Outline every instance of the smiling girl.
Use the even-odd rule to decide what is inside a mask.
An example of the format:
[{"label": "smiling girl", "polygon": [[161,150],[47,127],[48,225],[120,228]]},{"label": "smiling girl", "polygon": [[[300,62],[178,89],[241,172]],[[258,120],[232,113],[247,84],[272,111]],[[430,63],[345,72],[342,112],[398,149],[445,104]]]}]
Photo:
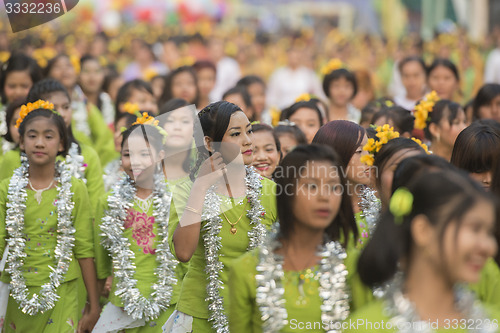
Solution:
[{"label": "smiling girl", "polygon": [[281,151],[280,142],[277,136],[273,131],[273,128],[268,125],[260,124],[254,124],[252,127],[253,132],[254,154],[252,165],[256,168],[258,173],[262,176],[271,179],[273,174],[281,159]]}]

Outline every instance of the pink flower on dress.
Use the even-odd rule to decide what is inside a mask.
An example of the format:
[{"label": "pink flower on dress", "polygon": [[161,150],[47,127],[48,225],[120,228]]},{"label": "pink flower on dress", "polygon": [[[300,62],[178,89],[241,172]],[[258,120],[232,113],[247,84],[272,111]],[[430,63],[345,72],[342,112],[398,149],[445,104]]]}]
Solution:
[{"label": "pink flower on dress", "polygon": [[132,228],[132,238],[136,240],[138,246],[142,248],[144,253],[149,254],[155,254],[155,249],[152,248],[155,235],[153,231],[154,221],[154,217],[150,217],[145,213],[138,212],[133,210],[130,210],[125,221],[124,226],[126,228]]}]

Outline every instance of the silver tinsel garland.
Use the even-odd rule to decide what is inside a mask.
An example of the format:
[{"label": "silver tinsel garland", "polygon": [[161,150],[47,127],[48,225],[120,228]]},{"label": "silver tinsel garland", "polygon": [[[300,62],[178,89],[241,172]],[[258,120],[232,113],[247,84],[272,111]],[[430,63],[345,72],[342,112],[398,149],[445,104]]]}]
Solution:
[{"label": "silver tinsel garland", "polygon": [[[429,321],[422,321],[417,314],[414,304],[408,299],[404,295],[402,290],[404,278],[403,273],[400,272],[395,275],[388,288],[385,295],[385,303],[384,314],[392,318],[388,321],[402,333],[430,333],[435,332],[430,326]],[[456,309],[463,315],[463,321],[459,320],[455,327],[453,327],[454,323],[450,319],[449,326],[456,329],[460,325],[470,328],[469,332],[488,333],[497,332],[498,324],[488,319],[483,309],[480,304],[476,299],[475,294],[464,285],[456,285],[454,288]]]},{"label": "silver tinsel garland", "polygon": [[361,201],[359,202],[359,206],[362,211],[362,215],[365,219],[369,230],[370,236],[371,237],[376,227],[381,210],[381,203],[379,199],[375,195],[376,191],[371,188],[366,186],[361,194]]},{"label": "silver tinsel garland", "polygon": [[101,229],[102,233],[102,244],[109,252],[112,258],[114,276],[117,280],[115,295],[121,298],[126,313],[136,319],[154,320],[169,307],[174,285],[178,282],[175,273],[177,262],[170,250],[168,242],[168,224],[172,194],[166,190],[166,184],[160,175],[155,175],[155,187],[153,193],[153,215],[158,225],[158,239],[156,251],[156,260],[159,266],[154,270],[158,280],[152,287],[153,291],[149,298],[143,296],[137,286],[137,280],[133,278],[137,269],[134,260],[135,256],[130,247],[130,240],[123,234],[125,221],[129,209],[133,207],[133,202],[136,191],[131,179],[125,174],[112,190],[112,194],[108,198],[108,204],[109,208],[102,219]]},{"label": "silver tinsel garland", "polygon": [[[284,296],[285,290],[282,283],[285,274],[283,270],[284,260],[283,256],[275,253],[276,249],[282,246],[275,236],[270,236],[260,248],[259,257],[259,262],[256,267],[258,273],[255,276],[257,284],[256,302],[259,307],[263,324],[263,332],[278,332],[289,323]],[[321,317],[322,323],[328,323],[329,332],[341,332],[340,323],[346,319],[350,313],[349,294],[346,279],[348,272],[344,264],[346,254],[340,243],[331,241],[321,246],[318,253],[321,258],[318,275],[319,279],[319,294],[323,302],[321,306],[322,313]]]},{"label": "silver tinsel garland", "polygon": [[4,136],[7,132],[8,124],[7,126],[6,117],[6,108],[3,104],[1,107],[0,105],[0,136]]},{"label": "silver tinsel garland", "polygon": [[84,173],[86,168],[84,164],[84,160],[83,156],[79,154],[78,149],[78,145],[73,141],[66,157],[66,163],[70,169],[74,177],[82,180],[86,185],[87,181]]},{"label": "silver tinsel garland", "polygon": [[59,285],[63,282],[71,261],[75,240],[74,236],[75,230],[72,219],[72,213],[74,206],[71,189],[71,172],[65,163],[58,163],[56,167],[58,175],[56,179],[58,183],[57,189],[58,193],[56,206],[57,210],[57,241],[54,253],[54,266],[48,266],[52,271],[49,276],[49,282],[43,284],[39,294],[34,294],[29,300],[29,292],[26,286],[26,281],[21,270],[24,264],[23,260],[26,256],[25,250],[26,242],[26,236],[24,232],[24,214],[26,207],[28,176],[28,161],[23,161],[22,166],[15,170],[10,182],[7,198],[6,228],[8,235],[8,244],[10,248],[8,255],[6,272],[10,273],[11,281],[9,285],[11,295],[18,304],[23,313],[30,315],[35,315],[52,309],[60,296],[56,292]]},{"label": "silver tinsel garland", "polygon": [[[203,237],[205,250],[206,268],[208,282],[207,287],[207,296],[206,300],[209,304],[210,315],[209,320],[213,323],[212,326],[217,333],[229,333],[228,322],[224,309],[223,297],[220,295],[220,291],[223,287],[223,283],[220,279],[220,274],[223,269],[223,265],[219,258],[219,252],[222,247],[219,234],[222,227],[221,208],[221,199],[215,192],[215,184],[206,193],[203,209],[202,217],[202,221],[208,221],[202,229],[207,232]],[[253,228],[248,232],[249,242],[248,250],[251,250],[262,244],[267,232],[266,228],[262,225],[261,220],[266,213],[260,201],[262,193],[261,177],[252,167],[246,166],[246,175],[245,179],[246,189],[246,196],[250,206],[247,215]]]}]

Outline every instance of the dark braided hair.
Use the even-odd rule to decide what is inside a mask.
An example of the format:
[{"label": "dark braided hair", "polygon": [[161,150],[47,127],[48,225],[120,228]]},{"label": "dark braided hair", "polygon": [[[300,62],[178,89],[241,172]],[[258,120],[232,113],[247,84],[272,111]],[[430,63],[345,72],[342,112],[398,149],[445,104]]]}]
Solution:
[{"label": "dark braided hair", "polygon": [[198,157],[190,175],[191,180],[194,181],[196,175],[202,163],[211,155],[205,146],[204,137],[207,136],[211,138],[214,143],[221,142],[227,130],[231,117],[234,113],[239,111],[243,112],[239,107],[232,103],[225,101],[220,101],[208,105],[197,114],[200,122],[202,132],[201,134],[195,125],[194,135],[195,141],[198,151]]}]

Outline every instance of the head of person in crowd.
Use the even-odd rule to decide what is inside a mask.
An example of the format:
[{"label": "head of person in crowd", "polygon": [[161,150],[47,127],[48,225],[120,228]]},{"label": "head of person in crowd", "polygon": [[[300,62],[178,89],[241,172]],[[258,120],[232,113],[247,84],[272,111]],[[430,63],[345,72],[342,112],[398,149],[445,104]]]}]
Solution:
[{"label": "head of person in crowd", "polygon": [[307,142],[311,143],[314,137],[319,129],[323,124],[323,117],[315,102],[311,101],[301,101],[293,104],[289,107],[283,110],[280,116],[280,120],[285,120],[287,119],[297,125],[302,131],[306,136]]},{"label": "head of person in crowd", "polygon": [[216,83],[216,67],[214,63],[210,61],[203,60],[201,61],[197,61],[193,66],[197,76],[197,81],[199,93],[199,107],[202,108],[209,104],[211,102],[209,97],[211,92],[214,88]]},{"label": "head of person in crowd", "polygon": [[249,94],[247,89],[243,86],[236,86],[231,88],[224,93],[222,97],[223,100],[234,104],[238,106],[245,114],[250,121],[255,121],[255,114],[250,94]]},{"label": "head of person in crowd", "polygon": [[252,124],[253,136],[253,142],[254,148],[252,165],[256,168],[258,173],[262,176],[267,178],[271,178],[282,157],[280,142],[272,127],[267,124]]},{"label": "head of person in crowd", "polygon": [[15,53],[10,56],[6,63],[5,62],[1,68],[0,75],[0,95],[2,104],[7,105],[13,101],[26,98],[31,87],[37,82],[42,79],[42,72],[36,61],[32,58],[22,53]]},{"label": "head of person in crowd", "polygon": [[440,98],[454,101],[460,92],[460,77],[458,69],[454,63],[447,59],[437,58],[432,63],[427,70],[427,83],[430,90],[435,90]]},{"label": "head of person in crowd", "polygon": [[138,109],[142,111],[147,111],[153,114],[158,114],[158,107],[157,102],[150,84],[144,81],[139,79],[135,79],[128,82],[121,86],[117,94],[115,106],[116,114],[126,112],[124,108],[125,104],[129,103],[137,105]]},{"label": "head of person in crowd", "polygon": [[354,71],[355,76],[357,84],[357,92],[351,101],[352,105],[359,110],[363,109],[369,102],[375,100],[375,88],[373,82],[372,74],[369,70],[365,69],[359,69]]},{"label": "head of person in crowd", "polygon": [[324,76],[322,85],[323,91],[328,98],[331,105],[341,108],[347,107],[357,93],[358,89],[358,85],[354,73],[345,68],[339,68],[331,71]]},{"label": "head of person in crowd", "polygon": [[121,87],[125,82],[123,78],[122,78],[120,74],[114,70],[108,70],[108,72],[105,76],[103,81],[102,90],[108,94],[115,105],[118,93],[118,92]]},{"label": "head of person in crowd", "polygon": [[280,142],[281,152],[283,157],[285,156],[297,146],[301,144],[308,144],[304,133],[300,129],[300,128],[293,123],[287,120],[284,121],[280,121],[276,127],[273,130]]},{"label": "head of person in crowd", "polygon": [[160,104],[163,104],[174,98],[180,98],[186,100],[188,103],[197,105],[199,98],[199,92],[196,73],[194,69],[190,66],[183,66],[173,70],[168,74],[163,95],[160,100]]},{"label": "head of person in crowd", "polygon": [[424,96],[426,87],[427,75],[427,68],[425,63],[421,57],[415,56],[409,56],[400,61],[398,67],[401,78],[402,83],[405,88],[406,92],[406,98],[410,100],[416,101],[420,99]]},{"label": "head of person in crowd", "polygon": [[414,118],[409,111],[401,107],[397,106],[391,106],[393,107],[386,108],[374,114],[371,123],[376,126],[383,126],[384,124],[388,124],[403,137],[410,138],[414,127],[415,116]]},{"label": "head of person in crowd", "polygon": [[266,108],[266,85],[263,79],[258,76],[254,75],[248,75],[241,78],[237,83],[237,85],[244,86],[247,90],[250,95],[252,103],[253,108],[255,113],[255,118],[260,121],[262,114]]},{"label": "head of person in crowd", "polygon": [[394,101],[387,97],[383,97],[373,101],[372,101],[362,108],[361,112],[361,116],[359,124],[366,129],[369,128],[372,123],[373,116],[380,111],[386,109],[395,105]]},{"label": "head of person in crowd", "polygon": [[95,99],[97,103],[97,107],[101,110],[102,105],[100,100],[98,97],[102,90],[105,74],[104,68],[101,65],[99,61],[96,57],[89,55],[84,55],[80,60],[80,67],[81,69],[79,74],[78,81],[79,85],[86,96]]},{"label": "head of person in crowd", "polygon": [[78,74],[75,68],[75,66],[72,62],[70,57],[66,54],[59,54],[50,60],[44,70],[45,72],[45,77],[51,78],[57,80],[63,84],[66,89],[71,94],[76,86],[78,79]]},{"label": "head of person in crowd", "polygon": [[472,104],[474,119],[492,119],[500,123],[500,84],[493,83],[489,83],[482,86],[475,97]]},{"label": "head of person in crowd", "polygon": [[457,138],[454,146],[451,158],[451,163],[457,167],[466,171],[474,179],[486,189],[489,189],[492,181],[493,163],[497,156],[500,156],[500,133],[498,129],[486,123],[474,122],[460,133]]},{"label": "head of person in crowd", "polygon": [[5,115],[6,120],[7,130],[3,137],[7,141],[17,145],[19,144],[19,132],[16,126],[17,122],[20,117],[20,113],[22,105],[25,104],[26,98],[22,98],[13,101],[9,103],[6,109],[6,117]]},{"label": "head of person in crowd", "polygon": [[157,75],[152,78],[151,77],[150,83],[153,93],[155,97],[158,102],[160,100],[164,92],[166,86],[167,76],[165,75]]}]

